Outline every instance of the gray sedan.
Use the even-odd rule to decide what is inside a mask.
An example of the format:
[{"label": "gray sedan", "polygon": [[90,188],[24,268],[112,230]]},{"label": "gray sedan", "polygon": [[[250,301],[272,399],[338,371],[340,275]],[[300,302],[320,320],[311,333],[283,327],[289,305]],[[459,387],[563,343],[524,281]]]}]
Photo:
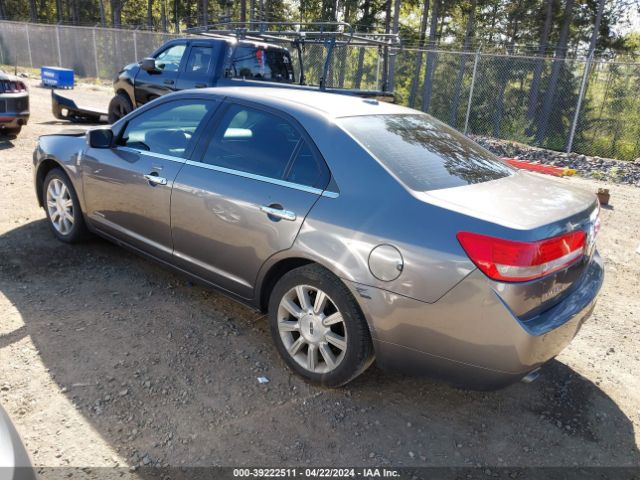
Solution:
[{"label": "gray sedan", "polygon": [[216,88],[167,95],[135,111],[108,128],[41,137],[34,156],[37,199],[44,208],[54,236],[65,242],[77,242],[92,232],[174,268],[269,314],[274,344],[288,366],[311,382],[331,386],[343,385],[362,373],[375,359],[379,366],[439,376],[454,383],[483,389],[533,377],[538,368],[565,348],[590,314],[603,279],[603,265],[594,245],[600,208],[594,195],[537,175],[516,171],[462,135],[424,113],[377,101],[288,88]]},{"label": "gray sedan", "polygon": [[28,454],[17,432],[10,419],[2,407],[0,405],[0,477],[4,480],[36,480],[36,475]]}]

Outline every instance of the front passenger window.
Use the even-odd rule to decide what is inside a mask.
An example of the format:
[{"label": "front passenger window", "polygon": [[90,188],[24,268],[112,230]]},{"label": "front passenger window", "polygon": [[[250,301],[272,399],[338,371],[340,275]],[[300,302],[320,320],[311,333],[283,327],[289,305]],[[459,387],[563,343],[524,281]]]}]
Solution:
[{"label": "front passenger window", "polygon": [[169,101],[168,102],[146,111],[129,121],[119,141],[119,145],[140,150],[184,158],[188,146],[193,135],[204,118],[215,106],[215,102],[196,99]]},{"label": "front passenger window", "polygon": [[156,68],[159,70],[167,72],[178,72],[182,58],[186,49],[186,45],[182,44],[175,45],[168,48],[157,55],[155,60]]}]

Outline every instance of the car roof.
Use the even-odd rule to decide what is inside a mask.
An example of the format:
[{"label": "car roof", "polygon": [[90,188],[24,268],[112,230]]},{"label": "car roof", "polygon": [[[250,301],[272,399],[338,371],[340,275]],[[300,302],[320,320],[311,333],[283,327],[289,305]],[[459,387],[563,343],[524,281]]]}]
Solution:
[{"label": "car roof", "polygon": [[288,50],[285,46],[272,43],[260,39],[252,38],[245,38],[239,39],[233,36],[219,35],[212,36],[202,35],[190,37],[182,37],[170,40],[164,43],[161,48],[171,43],[197,42],[212,43],[226,43],[230,45],[234,45],[258,47],[288,51]]},{"label": "car roof", "polygon": [[217,87],[203,90],[203,91],[234,99],[251,101],[290,112],[298,110],[302,113],[311,109],[325,117],[334,118],[369,115],[392,114],[415,114],[420,112],[398,105],[376,100],[349,95],[329,93],[316,90],[297,88],[257,87]]}]

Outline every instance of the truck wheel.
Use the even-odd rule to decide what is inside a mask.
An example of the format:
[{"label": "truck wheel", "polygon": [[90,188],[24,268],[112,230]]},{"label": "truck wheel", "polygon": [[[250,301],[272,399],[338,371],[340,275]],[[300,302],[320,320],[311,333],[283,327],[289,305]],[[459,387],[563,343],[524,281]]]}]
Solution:
[{"label": "truck wheel", "polygon": [[22,130],[22,126],[19,126],[15,128],[8,128],[4,130],[2,130],[2,133],[9,137],[15,137],[20,134],[21,130]]},{"label": "truck wheel", "polygon": [[113,97],[109,104],[108,111],[108,119],[109,123],[113,123],[120,119],[132,111],[133,111],[133,106],[127,94],[119,93]]}]

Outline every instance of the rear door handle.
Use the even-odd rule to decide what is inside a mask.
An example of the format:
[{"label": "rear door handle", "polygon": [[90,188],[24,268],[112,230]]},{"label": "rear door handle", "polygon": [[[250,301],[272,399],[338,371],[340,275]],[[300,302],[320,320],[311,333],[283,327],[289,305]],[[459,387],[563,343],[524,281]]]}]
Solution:
[{"label": "rear door handle", "polygon": [[169,79],[165,79],[163,84],[172,85],[174,84],[174,80]]},{"label": "rear door handle", "polygon": [[195,88],[206,88],[208,85],[205,83],[197,83],[193,86],[195,86]]},{"label": "rear door handle", "polygon": [[260,210],[265,213],[271,217],[275,217],[281,219],[291,221],[295,221],[297,217],[294,212],[282,209],[270,207],[271,206],[260,206]]},{"label": "rear door handle", "polygon": [[146,179],[152,184],[167,185],[167,179],[162,177],[160,177],[156,174],[145,174],[144,177]]}]

